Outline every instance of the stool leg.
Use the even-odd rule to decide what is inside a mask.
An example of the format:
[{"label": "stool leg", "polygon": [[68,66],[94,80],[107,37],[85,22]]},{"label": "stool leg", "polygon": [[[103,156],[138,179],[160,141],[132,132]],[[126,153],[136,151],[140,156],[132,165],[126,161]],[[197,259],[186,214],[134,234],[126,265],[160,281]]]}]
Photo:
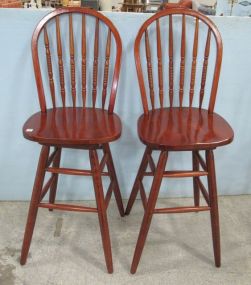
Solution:
[{"label": "stool leg", "polygon": [[49,147],[47,146],[42,146],[36,175],[34,184],[33,189],[30,205],[27,221],[25,231],[22,248],[20,262],[21,265],[25,265],[29,251],[30,246],[34,228],[36,220],[38,209],[38,205],[40,201],[40,198],[44,180],[45,174],[45,170],[47,161],[49,154]]},{"label": "stool leg", "polygon": [[103,190],[102,183],[102,181],[100,169],[97,152],[96,150],[90,150],[89,154],[90,156],[91,169],[93,173],[93,180],[94,188],[96,199],[99,220],[103,246],[106,263],[107,269],[109,273],[113,273],[113,267],[112,256],[111,247],[107,217],[106,208]]},{"label": "stool leg", "polygon": [[109,172],[111,176],[111,178],[114,183],[114,193],[118,209],[120,213],[121,217],[122,217],[125,215],[124,210],[121,193],[120,190],[117,177],[115,170],[115,169],[109,144],[105,144],[107,145],[104,145],[104,151],[108,156],[107,167]]},{"label": "stool leg", "polygon": [[221,266],[221,259],[220,238],[220,227],[219,222],[218,203],[217,194],[216,177],[215,172],[214,155],[212,150],[208,150],[207,152],[206,150],[206,158],[208,170],[208,183],[211,211],[210,210],[211,218],[212,235],[214,252],[215,264],[216,268]]},{"label": "stool leg", "polygon": [[160,156],[154,177],[149,197],[141,227],[138,239],[136,246],[132,263],[131,268],[131,273],[133,274],[136,272],[139,262],[144,246],[150,225],[152,218],[153,213],[157,200],[165,168],[168,156],[168,155],[167,151],[162,151],[160,155]]},{"label": "stool leg", "polygon": [[144,172],[146,171],[148,163],[148,158],[146,157],[152,153],[152,150],[148,147],[147,146],[143,156],[138,172],[132,189],[127,206],[125,213],[127,215],[129,215],[131,211],[133,205],[136,199],[139,189],[139,182],[142,181],[142,180],[144,176]]},{"label": "stool leg", "polygon": [[[200,203],[200,192],[197,181],[197,179],[199,178],[195,177],[193,179],[193,183],[194,199],[194,203],[195,207],[199,207]],[[193,164],[193,171],[199,171],[199,163],[197,159],[194,151],[192,152]]]},{"label": "stool leg", "polygon": [[[55,179],[50,188],[49,201],[49,203],[54,204],[55,202],[57,188],[58,180],[58,174],[52,174],[55,175]],[[53,166],[54,168],[58,168],[60,166],[61,152],[61,150],[63,149],[59,148],[57,153],[55,157],[53,162]],[[53,211],[53,209],[49,209],[49,211]]]}]

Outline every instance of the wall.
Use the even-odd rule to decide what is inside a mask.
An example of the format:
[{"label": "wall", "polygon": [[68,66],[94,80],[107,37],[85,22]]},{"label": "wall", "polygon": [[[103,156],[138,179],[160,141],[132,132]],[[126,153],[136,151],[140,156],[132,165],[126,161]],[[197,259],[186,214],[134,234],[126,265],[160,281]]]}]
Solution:
[{"label": "wall", "polygon": [[[29,199],[36,169],[40,146],[24,139],[22,135],[22,125],[28,117],[39,109],[30,50],[31,35],[37,22],[49,11],[43,10],[30,10],[0,9],[0,37],[1,41],[0,50],[0,199],[21,200]],[[235,141],[230,145],[216,150],[216,161],[219,193],[224,195],[241,194],[251,194],[251,178],[250,174],[251,164],[250,146],[251,142],[251,118],[250,114],[251,98],[251,38],[247,36],[251,28],[251,19],[234,17],[214,17],[213,20],[221,32],[224,44],[224,54],[222,70],[216,107],[216,111],[228,120],[235,132]],[[120,32],[123,42],[123,59],[116,111],[121,117],[123,124],[123,134],[120,140],[112,145],[113,154],[123,196],[128,198],[144,149],[137,136],[136,123],[138,117],[142,110],[134,63],[133,52],[134,39],[139,28],[150,15],[142,14],[138,15],[122,13],[105,13],[114,23]],[[90,199],[94,197],[91,183],[87,178],[73,177],[68,176],[60,179],[59,199]],[[187,180],[183,183],[171,180],[163,184],[161,196],[191,196],[192,185]],[[81,152],[67,151],[63,158],[63,164],[67,167],[75,166],[82,167],[87,156]],[[187,153],[177,154],[170,155],[169,168],[190,167],[190,157]]]}]

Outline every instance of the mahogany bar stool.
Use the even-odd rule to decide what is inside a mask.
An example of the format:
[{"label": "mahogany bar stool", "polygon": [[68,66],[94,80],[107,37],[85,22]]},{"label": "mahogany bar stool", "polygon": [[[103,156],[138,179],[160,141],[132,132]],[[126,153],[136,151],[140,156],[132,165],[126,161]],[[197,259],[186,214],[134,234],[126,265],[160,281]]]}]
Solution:
[{"label": "mahogany bar stool", "polygon": [[[213,149],[228,144],[233,140],[233,131],[227,122],[220,116],[214,112],[215,103],[222,59],[222,42],[220,34],[217,28],[209,18],[193,10],[182,8],[164,9],[157,13],[146,21],[139,30],[135,43],[135,56],[137,72],[144,112],[138,120],[138,134],[141,141],[146,147],[133,187],[125,213],[129,215],[139,191],[145,211],[135,250],[130,272],[135,274],[143,250],[153,214],[183,213],[205,211],[210,211],[215,264],[219,268],[221,264],[220,243],[220,232],[215,170]],[[163,178],[186,178],[191,177],[193,181],[194,205],[185,207],[165,208],[156,208],[156,203]],[[192,170],[166,170],[168,156],[171,151],[175,152],[182,151],[190,151],[192,155]],[[153,180],[148,199],[147,199],[142,180],[146,176],[152,176]],[[155,164],[152,154],[153,150],[159,152],[158,162]],[[206,206],[200,205],[200,192],[205,199]],[[203,176],[207,178],[208,186],[207,191],[202,180]],[[188,29],[192,36],[188,41]],[[152,50],[154,45],[156,48],[156,52]]]},{"label": "mahogany bar stool", "polygon": [[[117,30],[109,19],[94,10],[83,8],[65,8],[56,10],[44,17],[37,26],[32,37],[32,54],[39,100],[41,111],[31,116],[24,125],[23,134],[26,139],[39,143],[42,147],[33,189],[23,243],[20,263],[24,265],[27,259],[38,210],[38,208],[45,208],[59,210],[97,213],[98,215],[107,269],[109,273],[113,272],[112,254],[106,210],[113,192],[121,216],[125,216],[121,195],[110,149],[109,143],[118,139],[121,134],[121,122],[118,116],[114,112],[114,107],[120,71],[122,48],[120,36]],[[92,176],[97,208],[77,205],[55,203],[58,179],[58,174],[88,176]],[[91,170],[72,169],[60,167],[61,152],[64,148],[87,150],[89,153]],[[102,179],[103,175],[110,178],[110,183],[105,197],[103,192]],[[42,200],[49,191],[49,203]],[[46,172],[51,176],[45,184],[44,180]],[[98,156],[98,150],[103,153],[102,160]],[[44,60],[45,68],[41,65]]]}]

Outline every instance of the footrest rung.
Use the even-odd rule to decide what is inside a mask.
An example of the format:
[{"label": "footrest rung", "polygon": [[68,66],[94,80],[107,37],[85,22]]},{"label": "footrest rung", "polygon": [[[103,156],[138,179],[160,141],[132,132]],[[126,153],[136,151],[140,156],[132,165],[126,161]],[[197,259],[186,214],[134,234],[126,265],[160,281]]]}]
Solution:
[{"label": "footrest rung", "polygon": [[178,170],[176,171],[165,171],[163,175],[163,177],[176,178],[195,177],[204,176],[206,176],[208,175],[208,172],[204,171],[194,171]]},{"label": "footrest rung", "polygon": [[40,203],[38,206],[42,208],[45,208],[59,210],[69,211],[84,212],[93,212],[98,213],[97,208],[87,207],[75,205],[63,204],[58,204],[44,203]]},{"label": "footrest rung", "polygon": [[205,211],[209,211],[211,208],[207,206],[203,206],[197,207],[192,206],[190,207],[184,207],[166,208],[159,208],[154,210],[154,214],[160,214],[177,213],[183,213],[194,212]]},{"label": "footrest rung", "polygon": [[[78,169],[62,168],[56,168],[50,167],[46,169],[47,172],[60,174],[71,175],[88,176],[92,176],[93,174],[91,170],[82,170]],[[101,172],[101,175],[104,176],[109,176],[109,173],[107,172]]]}]

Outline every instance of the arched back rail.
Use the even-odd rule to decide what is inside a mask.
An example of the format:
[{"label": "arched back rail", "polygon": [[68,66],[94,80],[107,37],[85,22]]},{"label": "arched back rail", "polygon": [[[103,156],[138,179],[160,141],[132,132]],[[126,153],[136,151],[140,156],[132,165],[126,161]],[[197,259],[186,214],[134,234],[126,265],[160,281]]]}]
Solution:
[{"label": "arched back rail", "polygon": [[85,8],[65,8],[58,9],[44,17],[37,26],[33,34],[32,41],[32,54],[41,112],[45,112],[48,107],[64,107],[68,106],[99,107],[103,109],[108,109],[109,113],[113,113],[119,77],[121,63],[122,45],[119,33],[111,21],[98,12]]},{"label": "arched back rail", "polygon": [[144,111],[147,115],[149,109],[161,108],[167,106],[173,107],[177,106],[180,107],[187,106],[191,107],[196,106],[206,108],[209,112],[213,112],[217,93],[220,72],[222,59],[222,42],[220,34],[216,26],[209,18],[202,14],[192,10],[183,8],[173,8],[164,10],[154,15],[143,24],[138,33],[135,43],[135,56],[136,66],[142,100]]}]

